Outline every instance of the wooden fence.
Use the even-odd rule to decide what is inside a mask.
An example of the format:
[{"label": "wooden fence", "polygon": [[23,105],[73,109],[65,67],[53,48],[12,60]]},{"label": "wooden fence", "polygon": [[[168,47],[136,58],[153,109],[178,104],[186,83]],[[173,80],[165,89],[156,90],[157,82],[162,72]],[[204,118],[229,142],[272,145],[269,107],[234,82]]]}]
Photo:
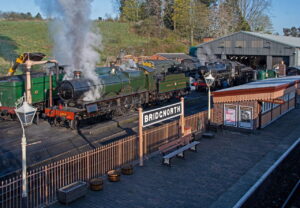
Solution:
[{"label": "wooden fence", "polygon": [[[104,175],[107,171],[118,168],[125,164],[131,163],[138,159],[138,137],[135,135],[111,143],[93,150],[56,162],[50,164],[27,172],[28,188],[28,207],[32,208],[39,207],[43,207],[51,204],[57,201],[56,194],[58,189],[71,183],[81,180],[87,181],[92,178]],[[174,121],[154,128],[144,131],[144,150],[145,154],[149,154],[155,152],[162,143],[166,142],[178,133],[179,121]],[[20,174],[19,176],[10,178],[0,182],[0,208],[20,208],[21,206],[22,179]],[[202,130],[205,128],[207,121],[207,112],[201,112],[185,118],[186,126],[191,127],[193,132]]]},{"label": "wooden fence", "polygon": [[[145,154],[149,154],[158,150],[158,147],[163,143],[165,143],[172,139],[180,133],[179,119],[175,121],[171,122],[164,125],[159,126],[155,128],[149,129],[144,131],[143,137],[144,141],[144,150]],[[206,128],[207,120],[207,111],[205,111],[186,117],[185,120],[185,126],[187,127],[191,127],[192,131],[193,132],[202,131]]]}]

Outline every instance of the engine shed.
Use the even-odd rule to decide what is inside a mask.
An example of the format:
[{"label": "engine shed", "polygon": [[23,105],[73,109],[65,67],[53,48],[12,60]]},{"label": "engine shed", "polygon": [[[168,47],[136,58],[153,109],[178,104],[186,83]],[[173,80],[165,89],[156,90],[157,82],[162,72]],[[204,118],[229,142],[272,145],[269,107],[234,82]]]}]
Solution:
[{"label": "engine shed", "polygon": [[300,66],[300,38],[266,34],[241,31],[236,33],[213,40],[196,46],[195,54],[201,63],[212,61],[217,58],[225,59],[229,59],[233,61],[237,61],[253,68],[257,68],[272,69],[274,65],[279,64],[282,60],[288,66]]},{"label": "engine shed", "polygon": [[253,82],[238,86],[220,90],[213,92],[213,101],[214,105],[212,117],[212,123],[219,125],[223,125],[225,128],[229,128],[249,130],[253,130],[263,128],[276,120],[293,109],[294,109],[300,98],[300,76],[293,76],[291,77],[286,77],[270,79]]}]

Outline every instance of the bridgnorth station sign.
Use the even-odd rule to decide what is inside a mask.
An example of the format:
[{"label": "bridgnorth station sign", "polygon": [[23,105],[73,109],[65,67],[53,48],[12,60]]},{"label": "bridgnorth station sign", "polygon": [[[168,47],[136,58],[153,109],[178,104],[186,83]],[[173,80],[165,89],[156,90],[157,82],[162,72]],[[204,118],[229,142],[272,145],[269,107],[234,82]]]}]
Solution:
[{"label": "bridgnorth station sign", "polygon": [[152,110],[146,111],[142,113],[142,126],[145,127],[161,122],[169,119],[174,118],[181,115],[183,111],[181,102],[173,104],[163,107]]}]

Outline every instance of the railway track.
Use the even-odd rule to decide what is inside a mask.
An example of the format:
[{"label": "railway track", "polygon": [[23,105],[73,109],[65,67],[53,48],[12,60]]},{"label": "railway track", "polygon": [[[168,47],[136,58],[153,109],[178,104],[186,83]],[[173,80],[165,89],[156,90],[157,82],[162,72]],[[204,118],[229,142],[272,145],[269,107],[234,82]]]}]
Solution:
[{"label": "railway track", "polygon": [[[246,193],[235,205],[234,208],[258,208],[262,207],[287,208],[295,208],[299,207],[300,199],[299,183],[300,177],[300,138],[268,169],[257,181]],[[292,206],[297,205],[299,206]]]},{"label": "railway track", "polygon": [[[27,128],[26,131],[27,143],[31,145],[27,147],[28,166],[32,168],[49,163],[99,147],[108,143],[137,133],[138,119],[137,113],[134,112],[129,115],[118,117],[110,121],[105,121],[82,127],[79,132],[59,127],[52,127],[45,121],[41,121],[39,125],[33,125]],[[20,141],[22,133],[19,122],[17,121],[0,121],[0,176],[8,175],[21,168],[21,148]],[[186,97],[185,108],[185,114],[186,116],[194,114],[207,108],[207,95],[204,93],[196,93]]]},{"label": "railway track", "polygon": [[294,187],[283,204],[281,208],[299,208],[300,206],[300,180],[299,180]]}]

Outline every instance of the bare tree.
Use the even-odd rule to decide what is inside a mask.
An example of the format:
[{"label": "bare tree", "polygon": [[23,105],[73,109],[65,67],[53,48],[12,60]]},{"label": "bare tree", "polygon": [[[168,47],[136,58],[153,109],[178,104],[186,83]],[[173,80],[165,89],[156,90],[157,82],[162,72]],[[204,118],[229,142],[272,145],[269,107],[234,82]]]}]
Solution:
[{"label": "bare tree", "polygon": [[236,0],[218,0],[217,4],[211,7],[210,13],[209,16],[210,22],[211,22],[209,26],[209,35],[213,37],[218,37],[222,36],[227,35],[238,30],[241,22],[241,18],[240,13],[236,4]]},{"label": "bare tree", "polygon": [[271,0],[238,0],[238,5],[240,9],[242,17],[244,17],[250,25],[252,31],[267,31],[271,29],[272,28],[272,24],[269,17],[268,12],[271,6]]}]

